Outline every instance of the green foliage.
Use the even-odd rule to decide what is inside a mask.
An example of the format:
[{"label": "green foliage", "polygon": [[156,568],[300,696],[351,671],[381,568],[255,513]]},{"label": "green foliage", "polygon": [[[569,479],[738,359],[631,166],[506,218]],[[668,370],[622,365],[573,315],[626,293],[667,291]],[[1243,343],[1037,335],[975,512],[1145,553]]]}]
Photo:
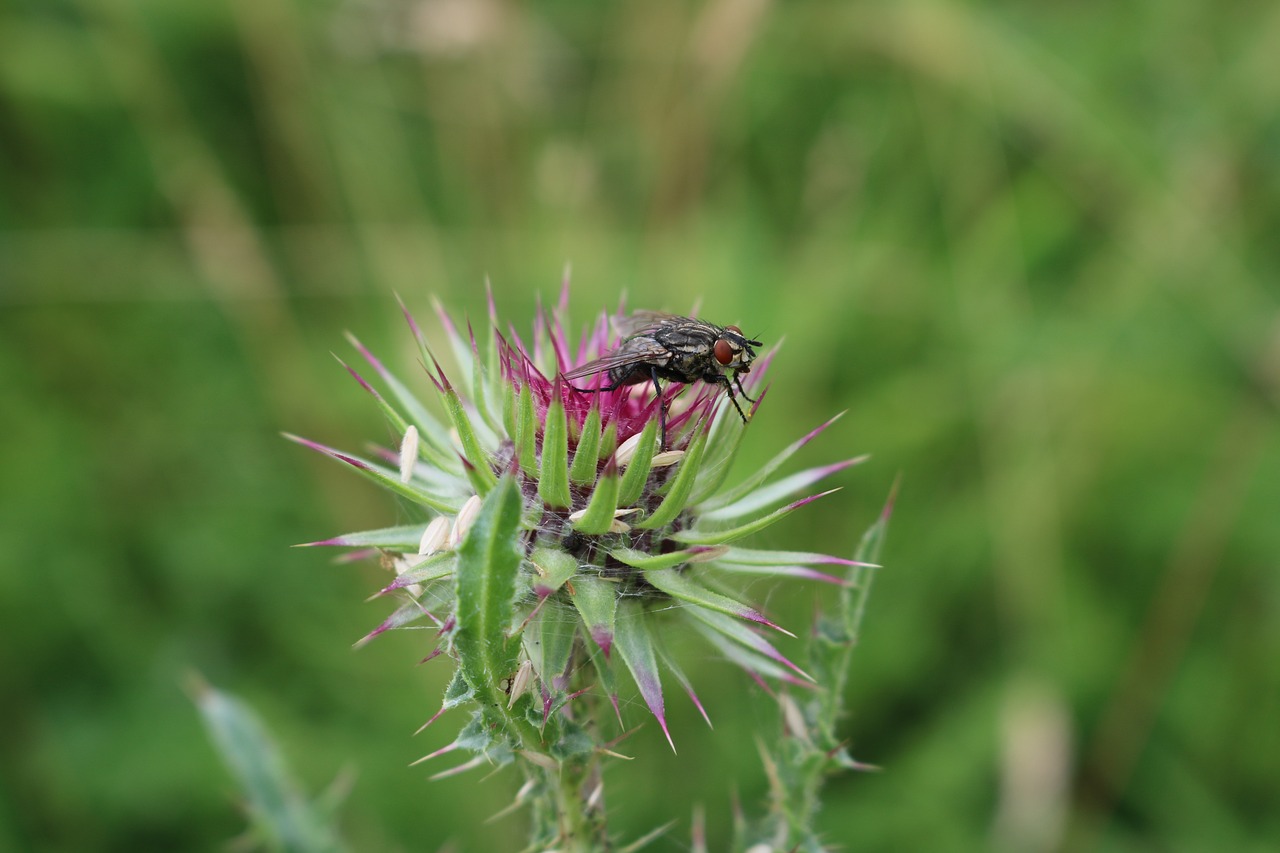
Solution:
[{"label": "green foliage", "polygon": [[[207,849],[240,832],[214,757],[176,685],[193,665],[269,710],[308,790],[350,760],[359,766],[347,827],[355,850],[456,843],[462,850],[515,849],[521,830],[491,816],[471,781],[430,783],[404,763],[453,737],[437,727],[407,741],[449,683],[439,660],[414,670],[431,632],[403,632],[351,653],[386,609],[350,603],[387,581],[375,566],[319,566],[314,550],[284,548],[329,531],[421,522],[336,467],[281,449],[278,431],[301,429],[339,448],[384,435],[377,412],[326,356],[346,328],[390,354],[403,333],[386,309],[394,291],[419,310],[430,291],[469,311],[483,341],[485,275],[512,317],[524,317],[572,259],[576,319],[627,291],[630,306],[702,311],[783,346],[738,454],[746,471],[834,410],[850,409],[809,454],[875,454],[841,492],[759,533],[751,548],[845,552],[901,470],[905,485],[836,735],[860,758],[889,769],[832,780],[818,827],[852,849],[924,849],[942,837],[957,848],[1037,846],[1018,820],[998,820],[1023,688],[1030,683],[1063,721],[1069,760],[1059,801],[1071,847],[1269,849],[1280,835],[1274,803],[1280,609],[1277,391],[1274,347],[1280,178],[1275,113],[1274,13],[1264,4],[772,4],[757,17],[729,15],[751,4],[512,4],[461,33],[398,18],[421,4],[26,0],[1,11],[0,90],[0,423],[0,615],[13,642],[0,652],[5,850]],[[767,790],[749,732],[761,715],[753,691],[715,661],[684,661],[717,728],[692,738],[697,709],[671,696],[675,758],[654,725],[621,745],[657,784],[627,788],[616,828],[634,838],[668,819],[670,801],[705,801],[711,850],[728,835],[731,809],[720,780],[734,774],[748,804]],[[834,588],[758,587],[778,623],[799,627]],[[457,468],[457,453],[382,381],[390,402]],[[407,352],[400,381],[426,399],[431,384]]]},{"label": "green foliage", "polygon": [[195,687],[195,699],[209,734],[247,799],[247,806],[255,831],[267,849],[300,853],[336,853],[346,848],[340,842],[333,823],[333,809],[336,803],[309,803],[291,776],[278,747],[258,717],[238,699],[201,683]]},{"label": "green foliage", "polygon": [[508,636],[518,587],[517,583],[522,555],[516,544],[522,509],[519,489],[511,476],[504,476],[485,500],[478,516],[458,550],[457,587],[457,624],[454,641],[459,655],[460,669],[479,702],[487,723],[486,738],[493,727],[510,742],[518,743],[522,732],[529,726],[515,714],[509,713],[507,701],[501,686],[505,680],[515,675],[518,664],[519,641]]}]

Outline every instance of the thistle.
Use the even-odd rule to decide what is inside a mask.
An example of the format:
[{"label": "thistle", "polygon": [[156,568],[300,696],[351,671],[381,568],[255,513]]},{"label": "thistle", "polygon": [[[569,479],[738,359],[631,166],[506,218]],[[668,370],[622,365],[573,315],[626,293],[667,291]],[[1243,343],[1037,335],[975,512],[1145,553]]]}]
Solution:
[{"label": "thistle", "polygon": [[538,313],[529,341],[513,327],[501,327],[490,294],[488,331],[481,342],[468,322],[464,332],[435,304],[457,369],[447,375],[407,308],[404,312],[445,419],[441,420],[353,336],[350,341],[375,374],[381,391],[350,366],[343,365],[374,400],[400,440],[398,449],[378,449],[366,459],[289,435],[293,440],[351,466],[406,502],[417,523],[339,536],[309,545],[341,546],[381,559],[396,577],[376,594],[399,604],[360,644],[395,627],[433,627],[431,658],[444,655],[458,663],[440,708],[422,728],[453,708],[470,708],[470,718],[453,742],[420,762],[458,751],[470,756],[435,779],[484,765],[518,764],[526,778],[516,801],[531,808],[533,849],[593,850],[608,844],[600,763],[613,746],[603,735],[611,716],[626,730],[619,706],[620,674],[627,673],[674,750],[663,682],[678,684],[705,719],[707,709],[660,638],[679,622],[760,683],[811,686],[814,678],[775,647],[773,635],[790,633],[736,593],[736,581],[757,577],[796,578],[849,587],[845,574],[873,564],[815,553],[751,548],[739,543],[834,489],[806,495],[818,482],[863,460],[862,456],[777,477],[780,467],[837,419],[819,425],[733,486],[725,483],[750,419],[768,394],[762,382],[774,353],[765,353],[739,389],[756,397],[745,419],[729,406],[717,385],[632,385],[583,394],[562,377],[620,346],[612,317],[603,313],[574,343],[566,333],[567,286],[555,310]]}]

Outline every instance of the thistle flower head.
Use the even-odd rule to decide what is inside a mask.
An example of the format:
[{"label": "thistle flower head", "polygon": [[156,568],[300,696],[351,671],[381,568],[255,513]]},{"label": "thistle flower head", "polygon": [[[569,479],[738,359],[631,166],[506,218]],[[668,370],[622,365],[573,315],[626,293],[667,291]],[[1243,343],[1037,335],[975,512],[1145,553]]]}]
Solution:
[{"label": "thistle flower head", "polygon": [[[404,311],[444,418],[437,417],[409,387],[352,337],[383,391],[347,367],[378,404],[400,441],[363,458],[291,436],[294,440],[345,463],[405,500],[421,519],[411,524],[341,536],[310,544],[348,547],[380,556],[396,577],[377,594],[401,602],[362,642],[393,628],[433,626],[436,645],[429,658],[445,652],[460,664],[440,711],[475,700],[480,708],[449,750],[462,747],[499,763],[519,754],[537,763],[597,748],[568,707],[580,694],[603,691],[618,711],[618,669],[627,671],[669,740],[662,680],[668,673],[707,716],[691,685],[662,644],[661,635],[673,621],[682,622],[757,680],[808,684],[809,676],[776,649],[768,634],[783,630],[733,590],[742,576],[794,577],[839,584],[844,581],[819,567],[853,562],[817,553],[753,549],[738,543],[827,492],[808,493],[820,480],[862,460],[850,459],[776,478],[780,466],[836,419],[816,427],[732,487],[725,483],[747,426],[719,384],[665,384],[659,396],[649,382],[581,391],[562,376],[618,348],[617,315],[601,314],[575,341],[566,333],[568,288],[552,312],[539,311],[530,336],[500,324],[490,296],[488,331],[477,337],[470,323],[461,328],[436,304],[455,367],[447,374],[417,323]],[[739,388],[757,395],[748,417],[766,396],[762,383],[773,354],[765,353]]]}]

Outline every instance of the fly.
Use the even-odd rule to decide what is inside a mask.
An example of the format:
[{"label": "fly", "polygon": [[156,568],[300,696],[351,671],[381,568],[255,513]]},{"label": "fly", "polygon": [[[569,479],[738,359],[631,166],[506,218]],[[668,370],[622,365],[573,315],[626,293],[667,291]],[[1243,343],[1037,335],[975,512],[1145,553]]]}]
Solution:
[{"label": "fly", "polygon": [[[723,386],[744,424],[748,421],[734,394],[734,388],[748,401],[754,403],[742,387],[740,374],[747,373],[756,355],[754,347],[762,346],[762,342],[745,337],[740,328],[733,325],[721,327],[701,320],[655,312],[637,312],[615,323],[624,338],[614,351],[562,374],[567,381],[604,373],[606,383],[595,389],[578,388],[569,383],[575,390],[589,392],[611,391],[623,386],[652,381],[659,401],[662,397],[661,379],[688,385],[698,381]],[[659,414],[662,449],[666,449],[666,403],[659,406]]]}]

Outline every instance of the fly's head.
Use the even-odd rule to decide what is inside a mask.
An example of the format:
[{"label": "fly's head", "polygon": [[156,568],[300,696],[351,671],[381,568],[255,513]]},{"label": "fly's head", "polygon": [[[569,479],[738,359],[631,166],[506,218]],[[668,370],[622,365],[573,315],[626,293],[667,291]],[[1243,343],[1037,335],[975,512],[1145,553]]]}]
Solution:
[{"label": "fly's head", "polygon": [[761,341],[746,338],[739,327],[731,325],[722,329],[713,347],[713,357],[724,373],[749,373],[751,361],[757,356],[753,347],[762,346]]}]

